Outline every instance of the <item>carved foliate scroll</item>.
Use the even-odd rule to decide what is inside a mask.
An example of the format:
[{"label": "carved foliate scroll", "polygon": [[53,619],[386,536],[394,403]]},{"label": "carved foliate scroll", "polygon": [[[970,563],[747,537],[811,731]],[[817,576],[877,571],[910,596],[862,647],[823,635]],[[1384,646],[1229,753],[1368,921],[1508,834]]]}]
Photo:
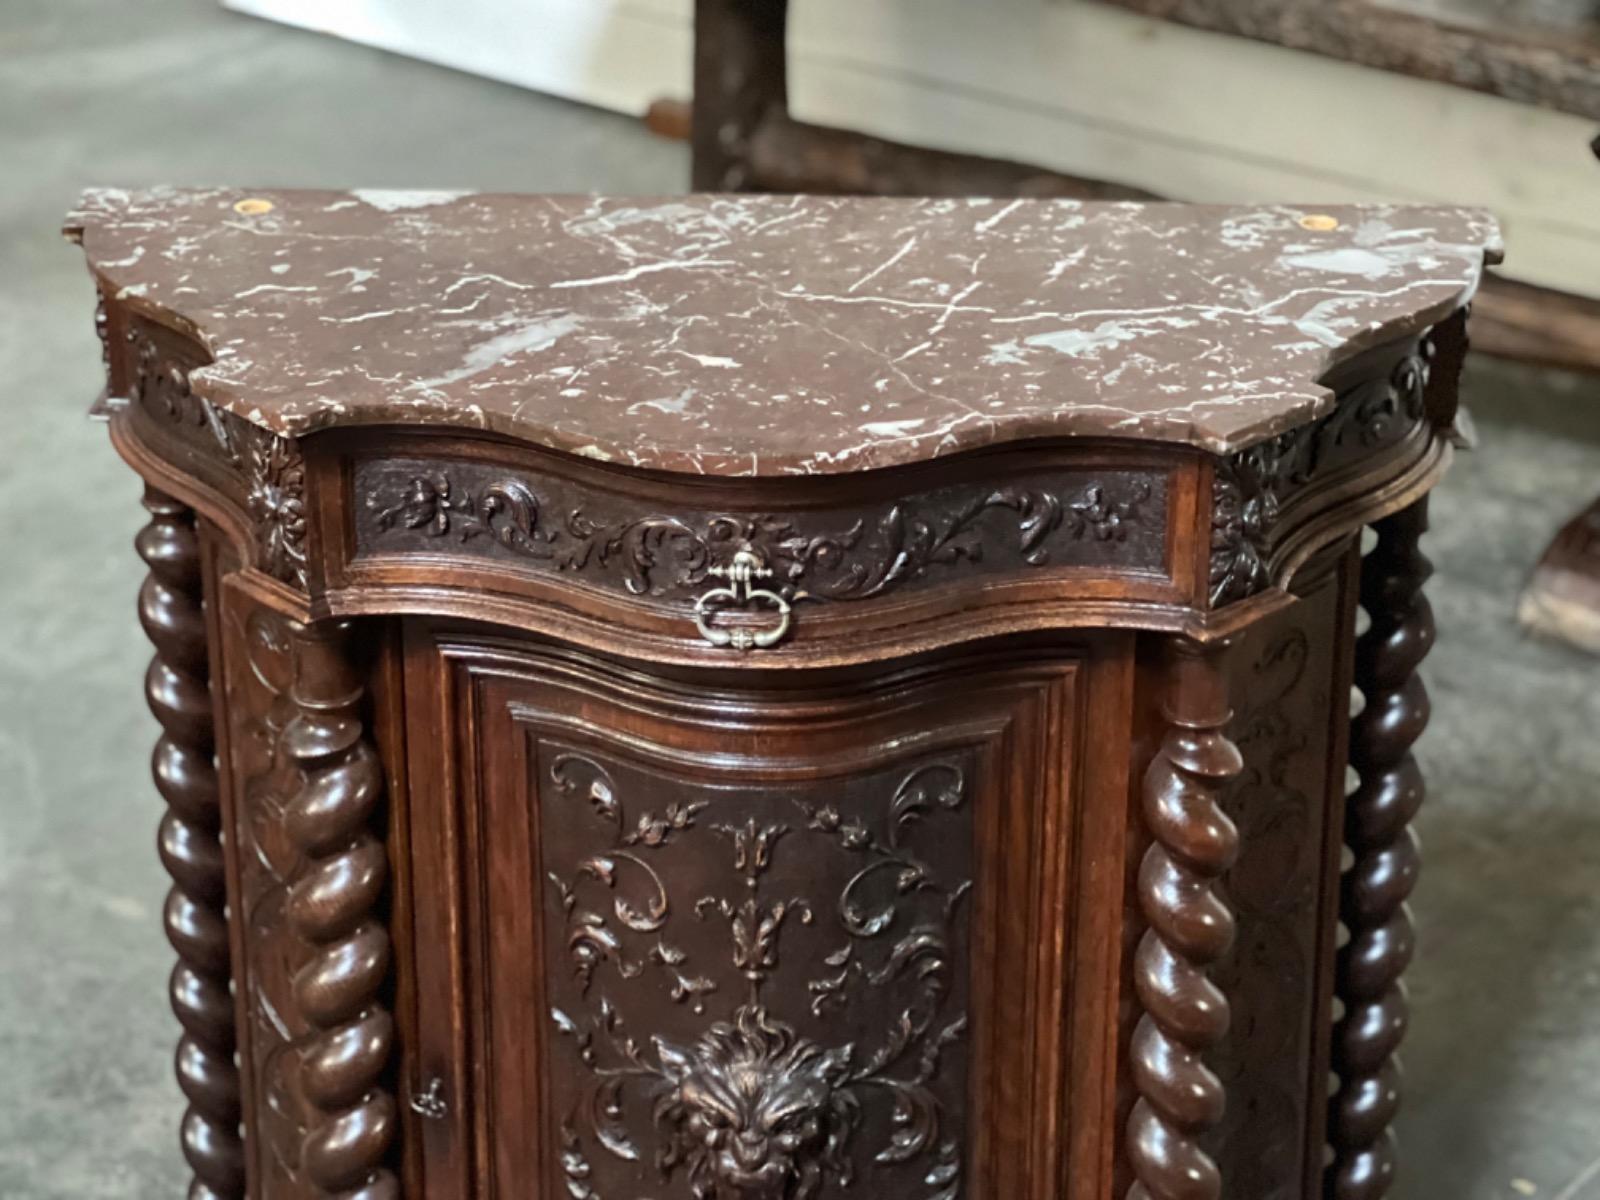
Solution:
[{"label": "carved foliate scroll", "polygon": [[313,1116],[299,1086],[301,1053],[312,1032],[293,999],[293,977],[309,958],[310,948],[289,923],[285,909],[290,886],[303,867],[303,855],[286,830],[285,811],[302,784],[299,764],[288,755],[283,734],[295,714],[290,696],[294,663],[290,621],[225,587],[223,598],[223,624],[228,674],[227,695],[234,788],[234,825],[239,837],[240,898],[237,917],[245,925],[247,953],[238,970],[238,984],[244,998],[246,1025],[241,1047],[253,1085],[251,1097],[252,1157],[264,1200],[309,1196],[311,1185],[302,1172],[301,1147]]},{"label": "carved foliate scroll", "polygon": [[354,485],[365,509],[356,518],[357,553],[447,552],[514,562],[533,569],[568,574],[632,595],[692,599],[714,566],[749,548],[774,570],[772,587],[789,600],[865,600],[953,577],[1056,566],[1160,567],[1164,564],[1165,477],[1148,471],[1067,469],[1035,472],[1002,487],[985,484],[951,485],[901,500],[809,513],[748,513],[701,510],[680,503],[666,513],[568,480],[538,479],[480,463],[397,459],[357,463]]},{"label": "carved foliate scroll", "polygon": [[339,1197],[358,1192],[362,1200],[393,1200],[400,1188],[385,1162],[396,1124],[395,1102],[384,1082],[395,1032],[383,995],[391,958],[390,938],[379,907],[387,877],[386,849],[373,828],[383,797],[383,770],[359,716],[364,687],[351,654],[351,629],[345,621],[289,626],[295,665],[290,697],[294,713],[283,732],[284,749],[300,770],[302,783],[284,810],[285,829],[302,857],[285,899],[286,918],[311,951],[292,979],[297,1012],[310,1029],[299,1053],[299,1086],[312,1115],[301,1145],[301,1168],[320,1196]]},{"label": "carved foliate scroll", "polygon": [[147,323],[137,321],[126,336],[133,350],[132,399],[158,425],[210,463],[250,522],[255,564],[272,576],[303,591],[308,583],[307,524],[304,463],[297,442],[277,435],[216,406],[194,392],[188,376],[194,364],[182,354],[185,343]]},{"label": "carved foliate scroll", "polygon": [[1221,459],[1216,466],[1213,488],[1212,542],[1209,573],[1211,605],[1216,608],[1259,592],[1271,584],[1270,555],[1282,512],[1292,498],[1345,467],[1371,459],[1408,437],[1426,418],[1425,400],[1434,350],[1432,340],[1424,338],[1385,374],[1362,382],[1339,395],[1337,407],[1320,421],[1283,433]]},{"label": "carved foliate scroll", "polygon": [[972,816],[967,796],[969,756],[957,754],[845,781],[735,788],[689,783],[576,749],[545,744],[539,756],[550,905],[545,919],[552,1022],[567,1046],[551,1075],[562,1184],[578,1200],[608,1200],[641,1195],[717,1200],[813,1200],[853,1184],[874,1196],[953,1200],[961,1194],[967,1050],[968,942]]},{"label": "carved foliate scroll", "polygon": [[1340,560],[1329,569],[1304,571],[1296,577],[1297,602],[1250,626],[1227,657],[1235,715],[1228,732],[1240,751],[1245,768],[1220,802],[1239,830],[1240,854],[1218,886],[1238,928],[1233,947],[1210,974],[1230,1001],[1230,1029],[1206,1059],[1227,1090],[1227,1107],[1221,1122],[1202,1142],[1221,1170],[1226,1192],[1261,1200],[1304,1200],[1322,1165],[1322,1106],[1316,1093],[1323,1080],[1318,1071],[1327,1035],[1324,956],[1329,953],[1330,887],[1329,813],[1338,809],[1343,777],[1330,772],[1328,759],[1338,743],[1340,662],[1350,653],[1348,561]]}]

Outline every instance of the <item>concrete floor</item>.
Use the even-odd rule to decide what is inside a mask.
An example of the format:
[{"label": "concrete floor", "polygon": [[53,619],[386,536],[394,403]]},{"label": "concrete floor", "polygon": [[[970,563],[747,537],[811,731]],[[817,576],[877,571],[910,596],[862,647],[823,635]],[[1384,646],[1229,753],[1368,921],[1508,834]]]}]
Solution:
[{"label": "concrete floor", "polygon": [[[82,413],[101,383],[88,284],[78,253],[52,233],[79,187],[95,182],[404,186],[628,192],[680,190],[688,176],[684,148],[654,140],[633,123],[423,65],[222,13],[207,0],[5,0],[0,6],[0,378],[8,383],[0,480],[0,708],[0,1200],[90,1200],[179,1196],[186,1182],[173,1137],[180,1106],[169,1063],[176,1028],[162,1000],[171,955],[158,929],[165,882],[151,846],[159,805],[145,771],[153,730],[139,683],[149,651],[132,614],[141,569],[129,542],[141,519],[137,484]],[[1474,361],[1466,385],[1485,448],[1463,460],[1438,497],[1429,549],[1441,568],[1432,589],[1442,637],[1428,668],[1437,716],[1420,750],[1434,782],[1422,828],[1430,861],[1417,904],[1424,940],[1413,972],[1401,1200],[1600,1199],[1600,662],[1520,637],[1510,620],[1516,588],[1555,525],[1600,485],[1600,399],[1593,382]]]}]

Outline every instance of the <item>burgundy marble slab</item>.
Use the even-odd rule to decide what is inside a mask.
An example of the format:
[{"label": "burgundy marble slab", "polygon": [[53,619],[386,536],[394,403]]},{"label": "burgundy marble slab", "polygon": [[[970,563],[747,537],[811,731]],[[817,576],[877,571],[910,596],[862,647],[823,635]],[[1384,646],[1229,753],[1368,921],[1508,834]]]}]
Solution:
[{"label": "burgundy marble slab", "polygon": [[400,192],[98,189],[67,220],[103,287],[140,311],[198,336],[216,360],[189,375],[198,395],[277,432],[297,435],[337,425],[391,423],[478,427],[597,459],[662,470],[727,475],[834,473],[920,460],[1006,441],[1051,436],[1164,440],[1225,452],[1318,417],[1332,402],[1318,378],[1357,350],[1426,329],[1470,299],[1500,240],[1493,219],[1474,210],[1428,207],[1226,207],[1046,200],[925,200],[713,195],[641,199]]}]

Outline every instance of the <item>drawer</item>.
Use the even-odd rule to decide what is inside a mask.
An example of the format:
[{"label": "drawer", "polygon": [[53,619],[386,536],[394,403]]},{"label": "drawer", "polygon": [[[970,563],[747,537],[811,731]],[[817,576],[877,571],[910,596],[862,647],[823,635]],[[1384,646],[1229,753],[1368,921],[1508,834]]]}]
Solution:
[{"label": "drawer", "polygon": [[433,595],[440,615],[453,615],[452,592],[500,601],[502,618],[570,636],[586,627],[598,649],[635,648],[656,657],[817,665],[831,650],[850,654],[876,639],[925,637],[937,642],[1037,626],[1073,604],[1090,612],[1099,601],[1173,605],[1193,587],[1198,568],[1173,533],[1192,528],[1196,497],[1194,461],[1107,446],[1036,447],[848,476],[738,479],[662,477],[486,441],[395,432],[392,437],[308,438],[308,453],[337,457],[341,497],[332,501],[326,580],[333,599],[375,587],[411,593],[413,610]]}]

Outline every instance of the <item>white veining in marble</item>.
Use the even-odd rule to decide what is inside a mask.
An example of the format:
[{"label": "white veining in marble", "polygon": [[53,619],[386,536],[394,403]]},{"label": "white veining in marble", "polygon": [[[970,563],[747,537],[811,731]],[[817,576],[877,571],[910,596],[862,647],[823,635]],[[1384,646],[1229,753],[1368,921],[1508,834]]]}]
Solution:
[{"label": "white veining in marble", "polygon": [[1221,453],[1317,417],[1332,399],[1319,380],[1334,363],[1377,343],[1417,333],[1467,302],[1500,245],[1493,220],[1474,210],[1396,206],[1243,208],[1040,200],[872,200],[781,196],[624,199],[378,191],[98,190],[68,220],[109,291],[202,340],[214,361],[191,372],[193,387],[219,405],[287,434],[350,423],[422,423],[486,428],[607,461],[681,471],[739,475],[842,472],[928,458],[1001,441],[1050,436],[1116,437],[1189,443]]}]

